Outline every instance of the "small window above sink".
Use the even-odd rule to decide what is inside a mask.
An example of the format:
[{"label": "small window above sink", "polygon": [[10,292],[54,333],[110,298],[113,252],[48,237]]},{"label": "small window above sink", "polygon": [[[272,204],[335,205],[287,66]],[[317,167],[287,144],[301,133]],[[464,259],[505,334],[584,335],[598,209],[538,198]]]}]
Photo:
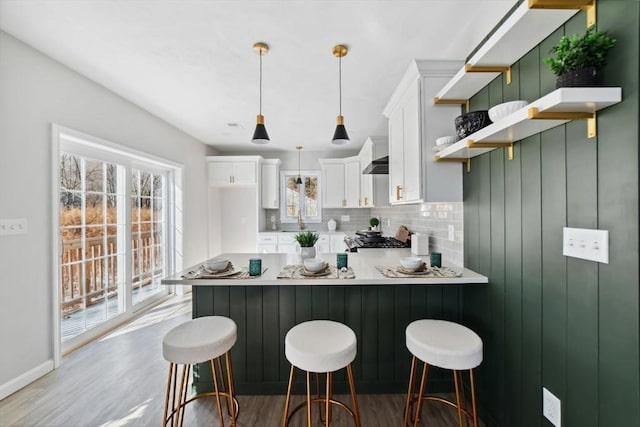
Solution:
[{"label": "small window above sink", "polygon": [[[296,171],[281,171],[281,203],[280,210],[282,223],[297,223],[299,220],[305,223],[319,223],[322,219],[322,212],[320,188],[320,177],[321,175],[319,171],[302,171],[299,173]],[[302,182],[301,184],[296,183],[299,176]]]}]

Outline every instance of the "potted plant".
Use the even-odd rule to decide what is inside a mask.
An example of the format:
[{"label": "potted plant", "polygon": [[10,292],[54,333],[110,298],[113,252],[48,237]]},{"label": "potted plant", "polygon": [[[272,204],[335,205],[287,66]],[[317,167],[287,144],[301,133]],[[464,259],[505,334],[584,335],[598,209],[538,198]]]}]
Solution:
[{"label": "potted plant", "polygon": [[543,62],[549,66],[554,74],[558,77],[556,81],[556,88],[565,87],[581,87],[598,86],[600,82],[599,73],[606,63],[606,56],[608,52],[615,44],[617,40],[598,30],[595,25],[587,29],[583,36],[576,34],[571,37],[562,36],[558,44],[551,49],[549,53],[556,56],[543,58]]},{"label": "potted plant", "polygon": [[380,222],[379,221],[377,218],[373,217],[369,220],[370,229],[373,231],[378,231],[379,229],[378,227]]},{"label": "potted plant", "polygon": [[310,231],[302,232],[296,234],[294,238],[300,246],[301,250],[300,254],[302,259],[313,258],[316,256],[316,249],[314,246],[319,238],[318,234]]}]

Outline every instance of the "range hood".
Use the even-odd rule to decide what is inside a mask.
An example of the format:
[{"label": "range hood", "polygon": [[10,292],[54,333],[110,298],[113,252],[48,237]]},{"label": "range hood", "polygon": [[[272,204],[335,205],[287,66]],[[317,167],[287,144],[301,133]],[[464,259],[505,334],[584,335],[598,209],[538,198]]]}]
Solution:
[{"label": "range hood", "polygon": [[389,156],[385,156],[378,159],[372,161],[362,172],[362,174],[389,174]]}]

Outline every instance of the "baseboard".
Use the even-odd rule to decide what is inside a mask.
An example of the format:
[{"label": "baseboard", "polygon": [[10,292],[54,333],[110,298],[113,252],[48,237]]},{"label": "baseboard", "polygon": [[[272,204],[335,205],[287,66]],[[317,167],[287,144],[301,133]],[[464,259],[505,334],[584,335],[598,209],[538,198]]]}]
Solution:
[{"label": "baseboard", "polygon": [[17,377],[3,384],[0,384],[0,400],[14,393],[29,384],[43,376],[54,369],[54,362],[52,358]]}]

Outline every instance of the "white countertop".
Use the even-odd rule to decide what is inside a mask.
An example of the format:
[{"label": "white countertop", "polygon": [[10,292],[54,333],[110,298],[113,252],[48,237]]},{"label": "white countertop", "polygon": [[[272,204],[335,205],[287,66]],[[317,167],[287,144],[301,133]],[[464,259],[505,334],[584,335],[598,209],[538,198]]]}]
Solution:
[{"label": "white countertop", "polygon": [[[183,279],[181,274],[196,270],[202,263],[191,267],[176,275],[163,279],[161,283],[167,285],[175,284],[199,286],[219,285],[224,286],[239,286],[256,285],[260,286],[321,285],[382,285],[405,284],[431,284],[436,285],[479,284],[488,283],[488,278],[465,268],[447,264],[445,259],[443,264],[458,272],[462,272],[463,276],[454,278],[429,278],[422,276],[417,276],[409,278],[388,278],[380,273],[375,266],[399,266],[401,257],[411,256],[410,249],[370,249],[357,253],[348,253],[348,264],[353,270],[356,275],[355,279],[328,279],[316,278],[305,280],[278,279],[277,276],[285,265],[296,264],[301,264],[300,254],[269,254],[247,253],[222,254],[214,258],[228,258],[237,267],[248,267],[250,258],[262,258],[262,269],[267,269],[262,276],[246,279]],[[325,253],[317,255],[331,265],[336,265],[336,253]],[[422,256],[423,260],[428,261],[428,256]]]}]

